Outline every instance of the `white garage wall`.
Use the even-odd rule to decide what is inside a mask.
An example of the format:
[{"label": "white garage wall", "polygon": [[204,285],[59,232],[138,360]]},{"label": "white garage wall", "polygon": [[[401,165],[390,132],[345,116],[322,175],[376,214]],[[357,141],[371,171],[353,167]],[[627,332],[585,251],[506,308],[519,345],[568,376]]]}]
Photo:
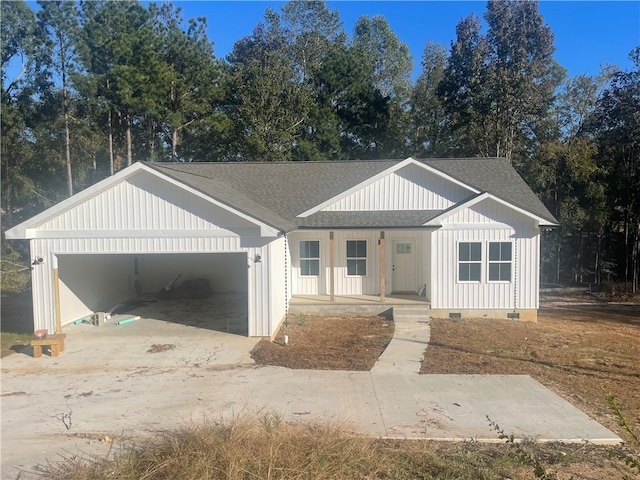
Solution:
[{"label": "white garage wall", "polygon": [[58,255],[60,286],[61,309],[61,317],[70,320],[82,318],[96,311],[105,311],[123,300],[135,296],[133,260],[133,256],[111,255]]},{"label": "white garage wall", "polygon": [[270,318],[269,331],[268,335],[272,335],[279,326],[286,313],[287,303],[291,297],[292,293],[292,289],[290,285],[291,279],[291,272],[286,268],[290,264],[288,250],[285,246],[288,242],[284,236],[269,244],[268,259],[269,257],[269,279],[266,283],[268,284],[268,295],[270,299]]}]

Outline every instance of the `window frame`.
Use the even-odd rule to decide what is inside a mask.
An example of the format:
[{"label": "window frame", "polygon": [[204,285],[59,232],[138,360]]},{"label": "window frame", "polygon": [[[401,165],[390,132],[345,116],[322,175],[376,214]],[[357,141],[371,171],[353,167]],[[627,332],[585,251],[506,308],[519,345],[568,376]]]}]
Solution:
[{"label": "window frame", "polygon": [[[369,251],[368,246],[368,240],[364,239],[347,239],[345,244],[346,252],[345,250],[346,266],[346,277],[366,277],[368,272],[368,255]],[[349,242],[364,242],[365,253],[364,257],[358,255],[358,247],[356,244],[356,256],[349,256]],[[350,273],[349,268],[350,261],[355,261],[356,269],[356,273]],[[364,273],[358,273],[357,265],[364,260]]]},{"label": "window frame", "polygon": [[[483,275],[483,241],[459,241],[457,244],[457,279],[458,283],[473,284],[482,283]],[[469,269],[469,279],[462,279],[461,272],[461,267],[464,265],[470,266],[475,265],[479,266],[479,270],[477,279],[471,278],[471,270]],[[465,244],[469,245],[469,259],[462,260],[461,246]],[[477,261],[472,259],[473,252],[471,250],[473,244],[479,245],[479,258]]]},{"label": "window frame", "polygon": [[[487,281],[490,283],[511,283],[513,280],[513,257],[514,247],[512,241],[489,241],[488,244],[487,267]],[[492,245],[496,244],[500,246],[498,252],[499,260],[492,260]],[[502,254],[503,254],[502,245],[504,244],[509,245],[509,260],[504,260]],[[502,265],[509,265],[509,279],[502,279]],[[495,265],[499,266],[498,271],[498,279],[492,279],[492,266]]]},{"label": "window frame", "polygon": [[[301,277],[320,277],[320,265],[321,253],[320,248],[321,244],[320,240],[314,239],[306,239],[302,240],[299,240],[299,273]],[[309,244],[313,242],[317,243],[318,251],[318,257],[308,256],[303,256],[303,243]],[[313,262],[317,262],[317,273],[304,273],[303,268],[303,262],[310,262],[306,264],[309,265]],[[309,246],[307,254],[312,254],[311,249]]]}]

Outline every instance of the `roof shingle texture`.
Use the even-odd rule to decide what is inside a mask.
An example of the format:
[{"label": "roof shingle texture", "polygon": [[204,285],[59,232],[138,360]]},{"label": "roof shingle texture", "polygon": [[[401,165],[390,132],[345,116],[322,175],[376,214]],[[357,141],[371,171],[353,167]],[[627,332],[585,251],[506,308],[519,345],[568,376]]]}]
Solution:
[{"label": "roof shingle texture", "polygon": [[[191,187],[216,200],[285,232],[301,228],[408,228],[421,226],[441,212],[435,211],[318,212],[305,218],[297,218],[299,214],[316,206],[398,164],[398,160],[368,161],[229,163],[151,163],[147,165],[177,181]],[[426,159],[418,161],[482,192],[487,192],[513,205],[553,223],[555,219],[507,160],[494,158],[466,158],[462,159]]]}]

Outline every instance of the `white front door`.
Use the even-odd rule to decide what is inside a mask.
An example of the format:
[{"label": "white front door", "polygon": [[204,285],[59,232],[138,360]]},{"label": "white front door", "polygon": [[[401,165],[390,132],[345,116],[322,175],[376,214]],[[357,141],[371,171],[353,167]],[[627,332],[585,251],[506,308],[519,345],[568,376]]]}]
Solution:
[{"label": "white front door", "polygon": [[415,248],[415,242],[412,240],[393,240],[393,266],[392,291],[398,293],[415,293],[418,289],[416,272],[417,270]]}]

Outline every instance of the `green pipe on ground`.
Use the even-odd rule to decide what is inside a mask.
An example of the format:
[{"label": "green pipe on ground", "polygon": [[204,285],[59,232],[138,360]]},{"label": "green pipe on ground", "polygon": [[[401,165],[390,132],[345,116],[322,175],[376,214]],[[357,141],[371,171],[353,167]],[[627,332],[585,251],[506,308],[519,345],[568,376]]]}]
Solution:
[{"label": "green pipe on ground", "polygon": [[119,321],[114,324],[116,325],[121,325],[133,322],[140,318],[139,316],[135,316],[137,317],[132,317],[125,319]]}]

